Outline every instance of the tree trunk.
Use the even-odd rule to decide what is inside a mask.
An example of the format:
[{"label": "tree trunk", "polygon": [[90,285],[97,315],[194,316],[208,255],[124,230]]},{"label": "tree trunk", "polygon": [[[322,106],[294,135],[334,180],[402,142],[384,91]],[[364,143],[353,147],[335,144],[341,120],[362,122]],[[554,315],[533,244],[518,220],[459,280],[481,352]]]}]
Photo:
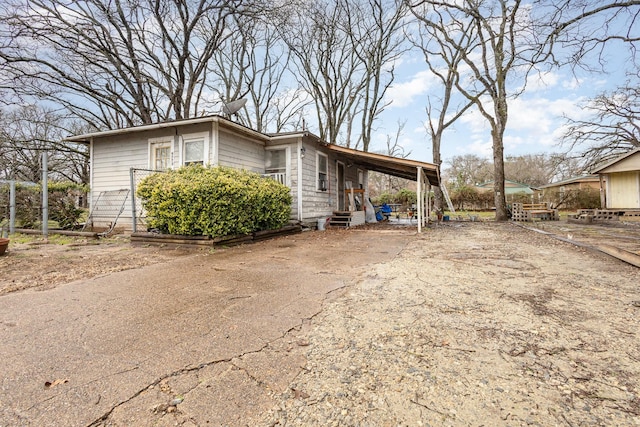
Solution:
[{"label": "tree trunk", "polygon": [[506,221],[509,219],[507,211],[505,192],[504,154],[503,139],[502,137],[503,131],[494,130],[492,131],[493,143],[494,178],[494,199],[496,210],[495,221]]},{"label": "tree trunk", "polygon": [[[441,145],[441,132],[436,132],[432,139],[432,150],[433,162],[439,169],[442,162],[441,159],[440,147]],[[437,214],[444,212],[444,198],[443,193],[440,187],[433,187],[434,195],[434,210]],[[444,183],[440,182],[440,186],[444,185]]]}]

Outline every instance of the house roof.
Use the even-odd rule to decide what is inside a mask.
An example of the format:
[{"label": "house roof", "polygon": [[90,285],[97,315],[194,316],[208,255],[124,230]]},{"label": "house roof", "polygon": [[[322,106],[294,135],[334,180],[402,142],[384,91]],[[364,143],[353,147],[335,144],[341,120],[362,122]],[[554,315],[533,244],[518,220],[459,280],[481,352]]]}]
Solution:
[{"label": "house roof", "polygon": [[237,123],[217,115],[211,115],[195,118],[171,121],[110,130],[94,132],[80,135],[65,137],[66,141],[89,144],[92,138],[106,137],[111,136],[121,135],[134,132],[143,132],[158,129],[162,129],[180,126],[210,122],[215,122],[224,123],[225,126],[232,128],[243,133],[249,134],[259,139],[268,140],[269,136]]},{"label": "house roof", "polygon": [[68,137],[67,141],[89,144],[92,138],[121,135],[133,132],[139,132],[207,122],[218,122],[237,131],[248,134],[265,141],[272,139],[278,139],[282,137],[309,136],[313,137],[330,151],[339,155],[370,170],[415,181],[417,180],[418,168],[422,169],[430,184],[438,186],[440,182],[438,165],[414,160],[399,158],[373,153],[356,150],[325,142],[316,136],[308,132],[293,132],[267,135],[256,131],[220,116],[210,116],[152,124],[120,129],[109,130]]},{"label": "house roof", "polygon": [[594,182],[599,181],[599,176],[594,174],[587,175],[583,175],[576,177],[574,177],[563,180],[545,185],[538,187],[542,189],[575,183],[582,182]]},{"label": "house roof", "polygon": [[[534,194],[533,187],[526,184],[521,183],[514,181],[505,179],[505,187],[504,191],[506,195],[519,194],[517,193]],[[494,181],[487,181],[487,182],[475,185],[476,188],[493,189]]]},{"label": "house roof", "polygon": [[630,157],[635,155],[640,152],[640,148],[636,148],[636,149],[630,151],[611,161],[593,170],[592,173],[596,174],[598,173],[602,173],[607,169],[625,160]]}]

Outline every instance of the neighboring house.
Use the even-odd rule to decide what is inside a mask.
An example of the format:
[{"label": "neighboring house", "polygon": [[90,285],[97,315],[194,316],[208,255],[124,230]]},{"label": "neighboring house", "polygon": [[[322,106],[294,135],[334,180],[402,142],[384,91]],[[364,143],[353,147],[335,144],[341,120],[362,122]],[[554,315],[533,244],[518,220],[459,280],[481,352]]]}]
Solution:
[{"label": "neighboring house", "polygon": [[[439,185],[438,167],[432,164],[359,151],[328,143],[305,131],[269,135],[258,132],[215,114],[210,116],[93,133],[69,137],[68,141],[88,144],[90,148],[91,166],[90,199],[91,209],[101,204],[96,202],[102,193],[131,188],[137,179],[135,170],[160,170],[173,169],[190,164],[224,166],[252,171],[277,180],[290,188],[293,201],[291,220],[315,225],[317,219],[329,217],[336,211],[349,211],[348,188],[363,189],[367,198],[368,171],[376,171],[416,181],[421,192],[426,194],[430,185]],[[129,193],[117,226],[132,230],[133,206]],[[94,219],[94,228],[110,226],[109,219],[102,219],[102,223]]]},{"label": "neighboring house", "polygon": [[604,195],[601,200],[603,209],[640,209],[640,148],[637,148],[598,168],[592,171],[601,177],[601,184],[605,190]]},{"label": "neighboring house", "polygon": [[541,194],[541,199],[548,202],[557,203],[560,201],[566,202],[565,197],[570,197],[569,195],[573,192],[580,190],[590,190],[600,191],[600,177],[595,174],[585,174],[580,176],[574,177],[539,187]]},{"label": "neighboring house", "polygon": [[[505,196],[508,203],[514,195],[520,194],[531,195],[533,198],[534,190],[528,185],[509,180],[505,180]],[[481,192],[494,191],[494,181],[489,181],[484,183],[475,185],[475,188]]]},{"label": "neighboring house", "polygon": [[573,190],[592,189],[600,190],[600,179],[598,175],[594,174],[586,174],[580,176],[567,179],[538,187],[544,193],[562,193]]}]

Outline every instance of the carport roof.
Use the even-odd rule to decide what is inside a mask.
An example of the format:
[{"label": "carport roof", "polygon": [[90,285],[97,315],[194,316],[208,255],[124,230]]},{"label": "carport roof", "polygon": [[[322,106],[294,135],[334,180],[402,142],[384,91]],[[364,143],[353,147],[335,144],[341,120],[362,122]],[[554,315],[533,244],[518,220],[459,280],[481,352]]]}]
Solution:
[{"label": "carport roof", "polygon": [[360,151],[332,144],[325,146],[331,151],[370,170],[410,180],[416,181],[418,174],[418,168],[422,168],[422,170],[431,185],[438,186],[440,185],[438,166],[434,164],[413,160],[393,157],[375,153]]}]

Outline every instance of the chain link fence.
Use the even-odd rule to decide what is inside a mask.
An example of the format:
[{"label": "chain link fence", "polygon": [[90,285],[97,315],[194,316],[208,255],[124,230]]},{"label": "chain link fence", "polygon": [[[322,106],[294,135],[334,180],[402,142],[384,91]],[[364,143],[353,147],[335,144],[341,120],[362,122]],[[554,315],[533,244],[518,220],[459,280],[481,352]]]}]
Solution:
[{"label": "chain link fence", "polygon": [[137,189],[142,180],[151,175],[157,173],[162,173],[166,171],[148,169],[132,168],[130,170],[131,189],[132,227],[133,232],[144,230],[147,231],[146,213],[142,205],[142,200],[137,197]]},{"label": "chain link fence", "polygon": [[36,228],[42,225],[42,193],[41,188],[38,184],[31,182],[1,180],[0,183],[0,234],[4,235],[14,231],[15,227],[26,228]]}]

